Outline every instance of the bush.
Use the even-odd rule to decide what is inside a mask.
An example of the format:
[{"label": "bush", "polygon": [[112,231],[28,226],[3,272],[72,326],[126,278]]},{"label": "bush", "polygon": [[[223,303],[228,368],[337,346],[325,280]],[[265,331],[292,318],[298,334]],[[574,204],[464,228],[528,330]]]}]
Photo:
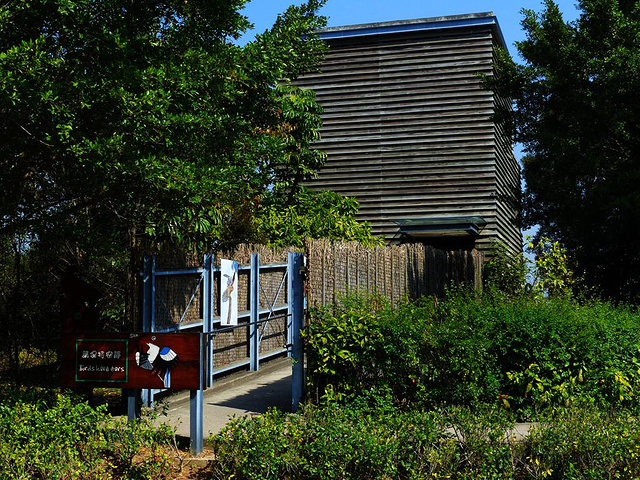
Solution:
[{"label": "bush", "polygon": [[[154,428],[146,419],[128,425],[126,420],[117,420],[107,414],[105,406],[94,408],[74,397],[49,391],[27,393],[8,392],[0,402],[0,479],[53,479],[166,478],[170,472],[168,460],[162,448],[171,439],[167,428]],[[141,455],[143,445],[147,450],[146,455]]]},{"label": "bush", "polygon": [[532,430],[525,443],[521,465],[524,474],[523,478],[543,478],[569,480],[599,480],[604,478],[625,479],[640,478],[640,419],[636,416],[621,412],[604,412],[591,406],[581,407],[575,406],[571,408],[556,409],[550,414],[548,419]]},{"label": "bush", "polygon": [[534,276],[533,281],[533,293],[540,297],[544,296],[553,297],[569,297],[573,294],[572,290],[578,287],[574,274],[569,265],[569,260],[566,248],[561,245],[558,241],[553,241],[548,238],[543,236],[535,242],[529,238],[527,242],[527,247],[529,251],[535,255],[535,267],[532,272]]},{"label": "bush", "polygon": [[[441,301],[432,298],[393,307],[378,297],[353,294],[334,307],[316,311],[305,332],[311,392],[319,404],[306,406],[295,416],[273,411],[259,418],[235,420],[212,440],[217,459],[210,471],[213,479],[403,479],[446,478],[454,480],[503,479],[548,479],[581,480],[607,478],[640,478],[640,422],[637,396],[640,386],[640,318],[636,311],[603,303],[580,304],[563,296],[547,299],[506,296],[495,290],[483,295],[458,289]],[[514,420],[534,415],[540,421],[522,442],[515,442],[511,433]]]},{"label": "bush", "polygon": [[359,207],[358,201],[352,197],[344,197],[337,193],[330,191],[317,192],[302,186],[285,206],[279,203],[262,204],[258,214],[257,234],[258,240],[277,248],[294,246],[300,248],[304,247],[305,238],[324,238],[332,240],[356,241],[369,246],[379,246],[384,244],[382,238],[372,236],[371,227],[367,222],[358,222],[355,217]]},{"label": "bush", "polygon": [[491,254],[491,258],[482,266],[483,287],[489,290],[495,290],[510,296],[517,296],[522,295],[525,290],[527,271],[528,271],[526,259],[521,253],[515,253],[509,250],[504,243],[496,242],[492,245]]},{"label": "bush", "polygon": [[211,440],[217,458],[209,472],[212,479],[273,479],[308,480],[334,478],[347,479],[407,479],[444,478],[456,480],[509,479],[532,480],[548,479],[577,480],[623,479],[640,478],[640,420],[637,416],[605,413],[592,407],[552,408],[544,422],[532,427],[531,434],[517,443],[511,433],[514,424],[504,410],[488,406],[472,409],[461,407],[430,411],[396,412],[387,409],[366,411],[353,406],[345,407],[330,405],[322,407],[307,406],[299,415],[290,415],[274,411],[253,419],[237,419]]},{"label": "bush", "polygon": [[566,405],[578,399],[587,399],[596,405],[637,408],[640,389],[640,316],[634,311],[604,303],[581,304],[563,297],[550,299],[508,298],[500,294],[483,294],[459,290],[451,292],[446,300],[425,299],[416,303],[406,303],[393,308],[379,299],[353,294],[340,305],[316,312],[305,332],[311,397],[317,400],[323,397],[343,400],[364,394],[389,396],[394,404],[407,406],[470,405],[477,402],[497,402],[506,407],[515,408],[523,418],[555,405]]},{"label": "bush", "polygon": [[504,432],[510,424],[502,413],[495,412],[481,418],[467,410],[420,412],[400,412],[387,409],[363,410],[357,407],[341,408],[335,405],[320,407],[306,406],[299,415],[288,415],[274,410],[260,417],[251,419],[236,419],[211,440],[217,459],[212,469],[212,479],[287,479],[322,480],[330,478],[351,479],[375,479],[465,478],[470,479],[496,478],[492,472],[506,472],[512,463],[510,443],[505,442]]},{"label": "bush", "polygon": [[[381,297],[363,294],[347,296],[339,306],[317,310],[303,335],[305,340],[309,375],[308,391],[316,401],[323,397],[340,400],[366,395],[371,398],[391,396],[395,403],[412,403],[418,401],[425,392],[425,378],[429,377],[430,364],[423,362],[431,325],[425,322],[414,322],[416,316],[429,317],[433,308],[433,303],[411,304],[400,310],[395,310]],[[420,313],[424,308],[429,312]]]}]

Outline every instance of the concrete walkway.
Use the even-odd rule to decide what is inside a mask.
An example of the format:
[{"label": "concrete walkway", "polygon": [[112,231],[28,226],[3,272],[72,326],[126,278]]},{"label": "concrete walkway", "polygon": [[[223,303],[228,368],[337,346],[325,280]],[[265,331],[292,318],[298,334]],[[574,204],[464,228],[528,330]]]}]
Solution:
[{"label": "concrete walkway", "polygon": [[[256,372],[243,371],[214,382],[213,386],[204,392],[204,404],[203,408],[204,418],[203,430],[205,439],[219,431],[233,416],[250,416],[265,413],[268,409],[275,407],[283,411],[291,411],[292,375],[292,366],[290,358],[282,358],[260,365],[260,370]],[[159,422],[166,423],[176,428],[176,436],[189,438],[190,424],[190,405],[188,392],[180,392],[162,399],[168,406],[167,415],[159,417]]]}]

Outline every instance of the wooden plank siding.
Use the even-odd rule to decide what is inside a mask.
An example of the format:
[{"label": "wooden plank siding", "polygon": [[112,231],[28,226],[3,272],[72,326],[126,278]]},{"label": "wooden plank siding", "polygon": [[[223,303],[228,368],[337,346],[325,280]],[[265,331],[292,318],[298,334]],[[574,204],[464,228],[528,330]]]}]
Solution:
[{"label": "wooden plank siding", "polygon": [[320,73],[306,75],[295,82],[303,88],[312,88],[324,110],[323,116],[322,139],[316,146],[327,153],[327,161],[317,178],[306,182],[313,189],[326,189],[357,198],[361,205],[358,219],[370,222],[376,235],[384,235],[388,243],[400,243],[404,241],[394,220],[442,217],[481,216],[487,223],[472,246],[485,251],[494,239],[500,238],[517,250],[521,249],[516,213],[507,197],[513,194],[513,185],[519,186],[519,170],[509,143],[492,119],[496,101],[492,93],[481,88],[478,73],[492,74],[497,26],[488,24],[450,27],[452,21],[446,21],[447,28],[416,29],[403,32],[385,33],[385,24],[379,24],[375,35],[350,35],[360,26],[337,29],[345,36],[334,38],[335,29],[328,29],[324,34],[330,47]]}]

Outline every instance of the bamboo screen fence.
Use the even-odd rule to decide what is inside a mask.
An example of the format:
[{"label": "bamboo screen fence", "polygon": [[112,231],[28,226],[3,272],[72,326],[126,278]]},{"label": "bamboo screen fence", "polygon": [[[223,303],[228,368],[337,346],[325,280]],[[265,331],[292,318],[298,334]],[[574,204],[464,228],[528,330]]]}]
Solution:
[{"label": "bamboo screen fence", "polygon": [[419,244],[368,248],[354,242],[331,242],[324,240],[309,240],[306,245],[307,265],[307,301],[309,306],[319,306],[334,302],[348,291],[358,290],[381,294],[393,303],[407,297],[414,299],[427,295],[442,295],[447,287],[452,284],[467,283],[480,288],[482,271],[483,253],[476,251],[443,251]]}]

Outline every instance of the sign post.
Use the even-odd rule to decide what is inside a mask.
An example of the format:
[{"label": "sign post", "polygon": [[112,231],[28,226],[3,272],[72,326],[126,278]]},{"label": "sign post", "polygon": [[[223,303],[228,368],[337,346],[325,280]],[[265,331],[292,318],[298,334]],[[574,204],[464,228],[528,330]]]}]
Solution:
[{"label": "sign post", "polygon": [[63,336],[62,376],[62,386],[71,388],[86,387],[119,388],[127,391],[127,410],[129,421],[138,416],[137,389],[155,389],[190,390],[192,399],[191,412],[191,448],[194,453],[201,453],[203,446],[203,407],[205,334],[200,333],[70,333]]},{"label": "sign post", "polygon": [[[203,391],[205,387],[205,369],[200,368],[200,385],[198,389],[190,391],[190,450],[195,456],[203,451],[204,424],[204,410]],[[200,356],[200,363],[204,364],[205,352],[209,352],[209,341],[208,336],[203,336],[205,343],[201,343]]]}]

